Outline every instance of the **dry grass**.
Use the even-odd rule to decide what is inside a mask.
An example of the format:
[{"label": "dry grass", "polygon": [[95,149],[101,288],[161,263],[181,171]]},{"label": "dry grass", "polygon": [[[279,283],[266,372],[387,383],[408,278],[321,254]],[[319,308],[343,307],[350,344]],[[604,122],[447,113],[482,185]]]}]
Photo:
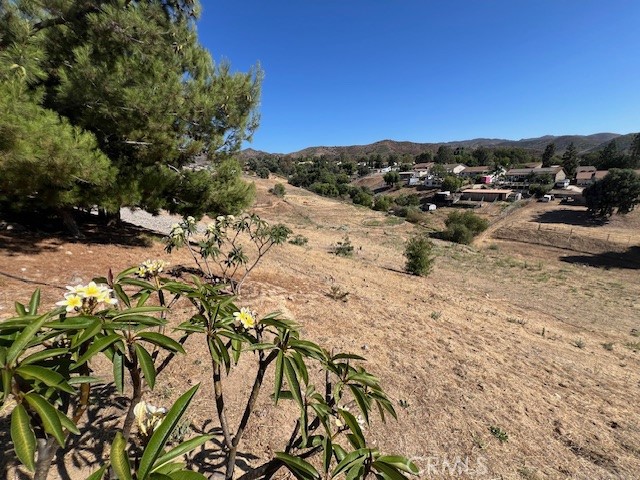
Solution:
[{"label": "dry grass", "polygon": [[[403,244],[415,228],[368,209],[343,204],[288,186],[284,200],[267,193],[274,180],[256,180],[259,194],[255,211],[271,222],[283,222],[309,239],[305,247],[287,244],[274,251],[249,279],[240,302],[263,314],[278,309],[302,323],[306,335],[323,346],[364,354],[395,402],[400,421],[382,425],[376,421],[367,433],[373,445],[414,458],[426,479],[439,477],[428,465],[443,465],[433,458],[468,459],[471,467],[486,465],[488,472],[476,478],[518,478],[635,479],[640,469],[640,428],[637,415],[637,389],[640,381],[639,354],[623,345],[638,341],[629,331],[640,328],[640,287],[637,269],[611,268],[607,270],[561,260],[571,252],[532,244],[483,238],[477,248],[437,242],[438,257],[433,273],[426,279],[403,274]],[[151,257],[167,258],[157,242],[146,248],[68,243],[49,239],[42,242],[46,250],[13,254],[0,248],[0,317],[7,317],[15,299],[25,299],[37,282],[43,283],[43,300],[52,305],[65,285],[80,277],[84,281],[110,267],[118,269]],[[166,404],[195,381],[204,383],[190,414],[197,427],[214,416],[207,362],[204,346],[191,341],[187,345],[189,356],[177,360],[159,379],[154,397]],[[256,457],[246,461],[256,464],[281,448],[290,431],[282,426],[293,412],[275,412],[265,392],[243,448]],[[243,365],[230,379],[234,394],[230,396],[231,409],[243,400],[236,393],[250,381]],[[330,246],[347,234],[355,248],[353,259],[328,254]],[[349,294],[346,302],[332,300],[326,294],[335,284]],[[190,261],[180,252],[168,258],[173,265]],[[601,346],[608,342],[617,346],[610,351]],[[526,207],[513,214],[526,218]],[[583,349],[573,346],[577,339],[583,341]],[[505,442],[496,431],[509,437]]]}]

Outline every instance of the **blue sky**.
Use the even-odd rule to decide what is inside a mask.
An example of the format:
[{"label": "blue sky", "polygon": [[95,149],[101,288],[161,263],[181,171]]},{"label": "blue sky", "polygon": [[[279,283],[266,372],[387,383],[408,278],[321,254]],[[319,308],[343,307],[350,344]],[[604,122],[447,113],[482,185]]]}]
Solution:
[{"label": "blue sky", "polygon": [[261,104],[261,125],[250,147],[265,151],[287,153],[310,146],[365,144],[384,139],[436,142],[483,137],[517,139],[552,134],[628,133],[640,130],[640,1],[634,0],[280,0],[203,0],[202,16],[198,24],[199,38],[217,60],[228,58],[234,70],[245,71],[259,61],[265,73]]}]

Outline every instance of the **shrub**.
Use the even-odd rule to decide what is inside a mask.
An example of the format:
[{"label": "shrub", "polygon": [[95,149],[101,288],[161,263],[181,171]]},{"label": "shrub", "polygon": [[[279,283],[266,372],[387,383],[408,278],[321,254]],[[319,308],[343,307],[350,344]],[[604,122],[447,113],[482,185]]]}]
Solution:
[{"label": "shrub", "polygon": [[278,197],[282,198],[285,196],[286,192],[285,186],[281,183],[277,183],[268,191],[272,194]]},{"label": "shrub", "polygon": [[463,183],[461,179],[454,175],[447,175],[443,180],[441,188],[443,191],[447,191],[456,192],[461,188]]},{"label": "shrub", "polygon": [[373,196],[369,194],[364,191],[359,191],[354,195],[352,200],[354,204],[362,205],[370,208],[372,206],[373,202]]},{"label": "shrub", "polygon": [[396,205],[401,206],[420,206],[420,197],[416,194],[410,194],[408,195],[401,195],[396,197],[394,201]]},{"label": "shrub", "polygon": [[430,240],[423,236],[416,236],[407,241],[404,254],[406,258],[406,263],[405,267],[406,271],[414,275],[425,276],[430,273],[434,260],[431,254],[432,253],[433,245]]},{"label": "shrub", "polygon": [[308,242],[308,238],[300,234],[296,234],[290,241],[289,239],[289,243],[298,246],[305,246]]},{"label": "shrub", "polygon": [[416,208],[408,208],[405,217],[407,221],[411,223],[418,224],[426,223],[428,220],[428,214]]},{"label": "shrub", "polygon": [[350,241],[349,237],[346,234],[342,241],[338,241],[332,248],[332,253],[338,256],[349,257],[353,255],[354,248]]},{"label": "shrub", "polygon": [[268,168],[263,166],[261,167],[259,167],[256,171],[257,176],[264,179],[268,179],[270,174],[270,172]]},{"label": "shrub", "polygon": [[442,234],[442,237],[450,241],[463,244],[470,244],[474,237],[488,228],[488,221],[469,211],[461,212],[454,211],[450,213],[445,221],[447,228]]},{"label": "shrub", "polygon": [[384,195],[380,195],[375,198],[373,208],[374,210],[379,211],[387,212],[391,207],[393,203],[393,199],[389,196]]},{"label": "shrub", "polygon": [[[238,294],[246,278],[273,246],[283,244],[292,232],[289,228],[282,224],[270,225],[256,214],[234,217],[233,215],[219,216],[206,228],[204,240],[197,243],[198,249],[191,243],[191,238],[199,232],[194,217],[187,217],[181,222],[173,225],[170,233],[166,240],[165,250],[169,253],[174,249],[186,247],[204,277],[209,281],[214,282],[219,279],[229,285],[234,294]],[[213,265],[218,265],[218,269],[214,274]]]}]

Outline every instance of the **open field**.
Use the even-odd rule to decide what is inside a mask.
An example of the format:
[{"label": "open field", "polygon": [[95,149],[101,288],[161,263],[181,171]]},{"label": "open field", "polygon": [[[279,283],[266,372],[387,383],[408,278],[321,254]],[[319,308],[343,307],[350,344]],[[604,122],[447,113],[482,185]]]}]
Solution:
[{"label": "open field", "polygon": [[[368,368],[380,376],[398,411],[399,420],[382,425],[376,420],[365,433],[381,450],[409,455],[422,470],[421,478],[552,479],[637,479],[640,471],[640,422],[636,411],[640,381],[640,339],[633,335],[640,327],[640,267],[623,259],[604,268],[587,266],[594,253],[552,248],[526,237],[541,224],[575,229],[573,235],[609,234],[637,237],[640,224],[639,211],[603,226],[568,225],[566,219],[556,223],[558,204],[529,204],[504,217],[497,205],[483,211],[497,223],[472,247],[436,242],[437,260],[431,276],[422,279],[403,273],[403,243],[414,231],[414,226],[370,209],[340,203],[287,185],[284,200],[266,193],[275,180],[256,180],[259,195],[254,210],[269,222],[282,222],[309,239],[305,247],[287,244],[275,250],[249,279],[238,303],[264,314],[278,309],[301,323],[307,336],[326,347],[350,351],[368,357]],[[193,265],[184,251],[166,255],[161,242],[132,228],[113,245],[105,241],[77,243],[64,238],[40,237],[31,243],[25,233],[0,232],[0,319],[10,316],[14,300],[25,301],[36,286],[42,287],[44,304],[51,305],[60,298],[66,285],[123,268],[149,258],[164,258],[174,265]],[[158,386],[147,397],[165,406],[195,382],[203,385],[188,415],[199,429],[214,415],[205,347],[190,340],[186,346],[188,356],[178,359],[158,378]],[[293,411],[274,410],[266,390],[261,396],[258,416],[250,425],[244,448],[246,461],[256,465],[283,446],[291,428],[281,428]],[[84,478],[87,468],[68,459],[50,477]],[[353,259],[330,255],[329,248],[347,234],[356,250]],[[100,435],[86,426],[98,439],[85,435],[81,441],[94,446],[88,457],[105,454],[100,440],[110,435],[104,425]],[[525,229],[522,237],[511,239],[493,238],[509,223]],[[246,386],[248,379],[243,364],[229,378],[234,389]],[[348,302],[334,301],[327,294],[333,285],[349,293]],[[0,431],[3,458],[7,458],[7,429]],[[508,441],[499,441],[496,428],[508,434]],[[207,457],[201,462],[210,468],[215,459]],[[232,395],[231,409],[242,400]],[[585,261],[567,261],[568,257],[585,257]],[[468,464],[446,467],[458,459]]]}]

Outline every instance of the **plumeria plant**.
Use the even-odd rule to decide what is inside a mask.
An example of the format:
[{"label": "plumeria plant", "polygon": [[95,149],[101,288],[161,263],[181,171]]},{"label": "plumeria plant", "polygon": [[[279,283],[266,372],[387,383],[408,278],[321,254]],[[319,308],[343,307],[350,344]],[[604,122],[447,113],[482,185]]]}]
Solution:
[{"label": "plumeria plant", "polygon": [[246,278],[273,246],[285,243],[292,232],[289,228],[281,224],[271,226],[254,213],[236,217],[232,215],[219,216],[206,227],[201,239],[192,244],[192,240],[198,233],[197,221],[192,217],[186,217],[182,222],[174,224],[166,241],[166,249],[169,253],[174,249],[185,247],[207,280],[212,281],[219,280],[229,285],[234,294],[238,295]]},{"label": "plumeria plant", "polygon": [[[284,468],[300,479],[362,478],[399,479],[418,472],[414,464],[403,457],[385,455],[367,445],[365,433],[374,409],[384,418],[397,415],[379,380],[362,367],[363,358],[352,354],[331,354],[313,342],[302,339],[299,325],[274,313],[261,317],[248,307],[238,308],[223,287],[195,277],[188,283],[161,276],[166,264],[150,260],[117,274],[95,279],[86,285],[71,286],[55,309],[40,313],[40,291],[34,293],[27,306],[16,302],[16,316],[0,323],[0,366],[3,408],[11,410],[11,437],[18,460],[40,480],[46,479],[55,452],[66,444],[68,436],[80,434],[93,386],[108,379],[93,376],[91,366],[97,355],[103,355],[111,362],[111,382],[128,397],[128,409],[113,437],[109,459],[104,459],[89,479],[204,479],[203,474],[188,470],[181,457],[197,448],[205,448],[216,433],[222,446],[224,477],[247,479],[270,478]],[[142,398],[145,388],[153,389],[160,374],[177,354],[185,353],[183,346],[191,335],[203,341],[209,353],[212,379],[211,404],[222,433],[215,430],[186,440],[167,449],[168,442],[198,389],[197,385],[182,395],[170,408],[155,407]],[[251,421],[264,383],[268,382],[273,405],[295,409],[298,417],[281,449],[271,460],[238,473],[237,460],[245,431]],[[225,396],[229,394],[225,378],[241,362],[254,362],[256,371],[246,402],[238,415],[230,415],[225,406]],[[177,300],[184,299],[194,308],[189,317],[175,328],[176,338],[165,332]]]}]

